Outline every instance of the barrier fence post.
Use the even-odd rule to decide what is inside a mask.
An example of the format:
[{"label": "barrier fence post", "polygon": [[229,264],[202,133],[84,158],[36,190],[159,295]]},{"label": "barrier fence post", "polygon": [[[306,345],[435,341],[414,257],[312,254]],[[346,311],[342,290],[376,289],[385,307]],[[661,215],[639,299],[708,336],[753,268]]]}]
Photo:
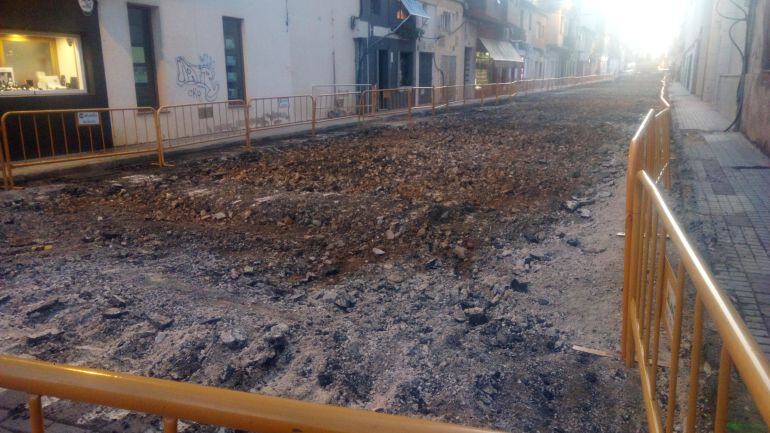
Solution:
[{"label": "barrier fence post", "polygon": [[250,107],[249,98],[244,98],[245,106],[245,111],[244,115],[245,127],[245,141],[246,139],[245,146],[247,148],[251,148],[251,139],[250,116]]},{"label": "barrier fence post", "polygon": [[0,119],[0,132],[2,132],[2,138],[0,141],[0,146],[3,146],[0,150],[0,167],[2,170],[4,185],[4,189],[9,190],[13,188],[13,182],[11,173],[9,148],[7,132],[5,124],[5,118]]},{"label": "barrier fence post", "polygon": [[413,95],[412,95],[415,90],[416,89],[412,88],[408,91],[407,98],[408,118],[408,122],[412,122],[413,118],[412,117],[413,99]]},{"label": "barrier fence post", "polygon": [[177,433],[178,429],[178,419],[164,417],[163,420],[163,432],[166,433]]},{"label": "barrier fence post", "polygon": [[29,407],[30,419],[30,423],[31,433],[44,433],[44,423],[43,419],[42,410],[41,397],[38,395],[29,395],[28,401]]},{"label": "barrier fence post", "polygon": [[317,107],[316,97],[311,97],[312,114],[311,117],[311,132],[314,136],[316,132],[317,113],[316,115]]},{"label": "barrier fence post", "polygon": [[162,107],[157,108],[159,109],[154,110],[155,114],[154,119],[156,131],[157,151],[158,155],[158,167],[164,167],[166,166],[164,154],[163,143],[163,138],[161,125],[160,120],[160,112]]},{"label": "barrier fence post", "polygon": [[436,90],[435,86],[431,86],[431,100],[432,114],[435,115],[436,109],[436,103],[435,92]]},{"label": "barrier fence post", "polygon": [[466,103],[467,98],[467,94],[466,89],[467,85],[463,85],[463,97],[462,104],[465,105]]}]

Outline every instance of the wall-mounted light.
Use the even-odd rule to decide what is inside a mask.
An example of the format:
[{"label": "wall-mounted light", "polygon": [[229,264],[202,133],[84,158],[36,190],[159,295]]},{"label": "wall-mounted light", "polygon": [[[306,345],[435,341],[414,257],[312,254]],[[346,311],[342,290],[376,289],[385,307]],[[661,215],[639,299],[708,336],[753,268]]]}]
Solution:
[{"label": "wall-mounted light", "polygon": [[84,14],[84,15],[89,16],[92,14],[94,8],[94,4],[95,0],[78,0],[79,5]]}]

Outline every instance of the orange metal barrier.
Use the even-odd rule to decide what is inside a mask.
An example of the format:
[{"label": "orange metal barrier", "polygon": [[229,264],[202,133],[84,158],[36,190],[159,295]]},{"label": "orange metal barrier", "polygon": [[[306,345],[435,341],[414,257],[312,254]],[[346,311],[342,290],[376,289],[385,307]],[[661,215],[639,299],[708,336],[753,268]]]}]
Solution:
[{"label": "orange metal barrier", "polygon": [[243,100],[226,101],[162,106],[157,110],[157,121],[162,138],[163,148],[168,149],[204,143],[209,143],[242,137],[246,131],[246,106]]},{"label": "orange metal barrier", "polygon": [[31,433],[44,433],[44,423],[41,396],[48,396],[156,415],[163,418],[164,433],[176,433],[179,420],[263,433],[315,432],[321,433],[492,433],[492,431],[445,423],[305,402],[217,388],[73,366],[67,366],[0,355],[0,387],[29,393]]},{"label": "orange metal barrier", "polygon": [[610,79],[610,76],[589,76],[564,79],[527,80],[518,82],[432,87],[408,87],[393,89],[371,89],[360,92],[335,92],[316,96],[304,95],[248,99],[248,104],[240,100],[161,106],[157,111],[150,108],[47,110],[37,111],[14,111],[6,113],[1,117],[3,148],[0,157],[5,189],[13,188],[13,169],[20,167],[58,163],[76,160],[151,153],[157,153],[159,166],[165,164],[164,150],[187,146],[244,138],[247,145],[251,143],[251,132],[309,124],[313,133],[318,123],[358,116],[360,121],[367,117],[405,113],[411,115],[413,108],[446,108],[454,105],[505,99],[517,94],[557,89],[562,87]]},{"label": "orange metal barrier", "polygon": [[[362,92],[347,92],[345,93],[322,94],[314,97],[315,105],[315,119],[316,123],[325,122],[342,119],[356,117],[360,115],[360,109],[362,96]],[[313,129],[316,129],[314,124]]]},{"label": "orange metal barrier", "polygon": [[[5,189],[13,188],[13,170],[16,168],[81,160],[128,155],[159,153],[157,133],[153,108],[108,108],[28,111],[7,111],[0,119],[0,128],[2,132],[2,157]],[[159,164],[163,157],[159,154]]]},{"label": "orange metal barrier", "polygon": [[[690,433],[697,431],[698,399],[703,359],[705,312],[711,318],[722,341],[713,424],[713,432],[725,432],[732,367],[736,369],[766,424],[770,425],[770,365],[727,295],[722,290],[678,223],[658,189],[658,184],[669,185],[670,105],[665,100],[665,84],[661,94],[661,112],[649,111],[630,144],[627,181],[626,228],[622,339],[622,354],[629,368],[637,360],[649,429],[652,433],[679,431],[676,424],[683,424],[683,432]],[[679,369],[688,354],[690,367],[686,407],[677,402]],[[693,319],[689,350],[683,348],[684,331],[683,318],[686,304],[692,305]],[[661,356],[667,353],[669,360],[668,377],[661,381],[657,374]],[[694,299],[688,299],[685,289],[687,279],[695,289]],[[677,423],[676,413],[682,414],[683,422]],[[665,399],[658,398],[664,388]]]},{"label": "orange metal barrier", "polygon": [[[267,97],[249,99],[248,105],[249,131],[265,130],[307,124],[311,124],[314,129],[315,122],[315,100],[313,96],[309,95],[297,95],[295,96]],[[249,138],[247,144],[251,143]]]},{"label": "orange metal barrier", "polygon": [[381,115],[387,115],[405,112],[411,113],[413,106],[412,97],[413,91],[413,87],[402,87],[404,88],[384,89],[376,89],[364,91],[361,96],[360,105],[360,117],[371,117]]}]

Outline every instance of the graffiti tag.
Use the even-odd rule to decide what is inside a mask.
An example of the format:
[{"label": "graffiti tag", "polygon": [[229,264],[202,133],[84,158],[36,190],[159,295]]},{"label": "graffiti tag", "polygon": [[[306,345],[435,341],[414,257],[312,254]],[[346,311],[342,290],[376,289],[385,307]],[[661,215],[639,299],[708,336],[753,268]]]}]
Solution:
[{"label": "graffiti tag", "polygon": [[204,54],[199,57],[199,63],[195,64],[191,63],[182,56],[176,57],[177,67],[177,85],[181,87],[189,87],[187,91],[188,95],[193,98],[199,100],[204,99],[209,102],[215,101],[220,87],[219,82],[215,81],[215,72],[213,59],[208,54]]}]

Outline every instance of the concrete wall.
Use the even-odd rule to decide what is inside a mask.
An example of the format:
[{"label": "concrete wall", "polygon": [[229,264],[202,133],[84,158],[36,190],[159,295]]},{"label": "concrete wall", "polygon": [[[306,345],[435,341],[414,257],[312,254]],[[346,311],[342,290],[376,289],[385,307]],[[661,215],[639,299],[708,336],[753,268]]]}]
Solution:
[{"label": "concrete wall", "polygon": [[[358,14],[358,0],[338,0],[319,2],[292,0],[285,2],[262,0],[231,0],[215,2],[208,0],[101,0],[99,14],[110,107],[136,106],[127,12],[127,3],[153,7],[153,24],[159,100],[162,105],[182,104],[227,99],[222,22],[223,16],[243,19],[245,85],[247,96],[279,96],[310,93],[312,84],[351,83],[355,81],[353,32],[350,28],[350,16]],[[179,57],[193,64],[210,63],[214,77],[208,85],[208,95],[201,93],[199,87],[177,83],[177,61]]]},{"label": "concrete wall", "polygon": [[758,145],[766,154],[770,155],[770,127],[767,123],[770,119],[770,45],[770,26],[770,4],[766,1],[758,1],[753,28],[753,37],[751,43],[751,51],[749,57],[749,69],[746,76],[741,125],[741,129],[749,139]]},{"label": "concrete wall", "polygon": [[[738,21],[733,25],[734,21],[723,18],[717,12],[729,17],[741,17],[745,14],[731,2],[723,1],[713,5],[714,9],[706,12],[710,15],[709,34],[705,37],[707,41],[705,57],[701,59],[703,63],[702,90],[702,99],[711,104],[726,118],[733,119],[737,111],[737,91],[742,69],[742,59],[740,53],[733,43],[730,38],[730,28],[732,27],[732,38],[738,46],[745,47],[745,41],[746,23]],[[736,0],[743,8],[747,7],[745,0]]]}]

